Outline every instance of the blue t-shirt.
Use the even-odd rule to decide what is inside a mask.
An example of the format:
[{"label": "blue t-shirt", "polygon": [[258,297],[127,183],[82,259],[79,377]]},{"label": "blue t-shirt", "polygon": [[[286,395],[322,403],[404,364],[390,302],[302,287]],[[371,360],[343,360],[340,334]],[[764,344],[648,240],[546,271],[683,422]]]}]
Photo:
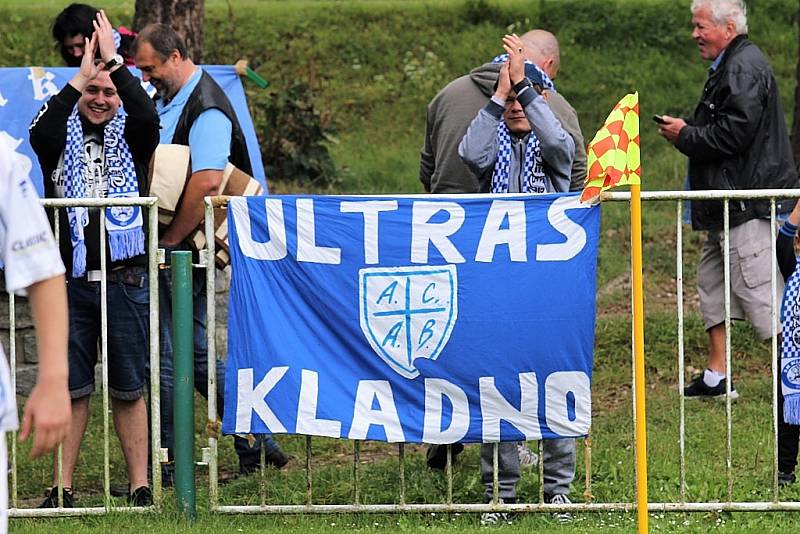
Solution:
[{"label": "blue t-shirt", "polygon": [[[191,154],[192,173],[204,170],[223,170],[227,164],[230,151],[232,128],[231,122],[219,109],[208,109],[199,115],[192,125],[189,134],[189,142]],[[160,135],[160,143],[165,144],[171,143],[175,133],[175,129],[181,114],[191,94],[199,82],[203,70],[198,67],[195,72],[169,103],[165,105],[161,99],[156,101],[156,106],[160,119],[161,126]]]}]

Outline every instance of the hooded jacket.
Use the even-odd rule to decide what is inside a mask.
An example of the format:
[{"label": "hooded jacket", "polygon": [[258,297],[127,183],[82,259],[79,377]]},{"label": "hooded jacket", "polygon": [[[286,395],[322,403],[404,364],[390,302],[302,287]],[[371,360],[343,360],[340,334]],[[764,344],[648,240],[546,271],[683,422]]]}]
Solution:
[{"label": "hooded jacket", "polygon": [[[529,122],[540,143],[542,163],[546,177],[545,186],[547,192],[567,192],[570,187],[570,175],[575,149],[574,141],[564,129],[542,96],[538,95],[532,88],[519,94],[518,99]],[[459,147],[459,154],[463,161],[469,165],[479,177],[480,192],[490,192],[499,147],[497,131],[506,108],[490,100],[484,108],[480,110],[470,125]],[[531,134],[520,137],[510,134],[512,144],[510,156],[509,183],[509,192],[524,192],[524,158]]]},{"label": "hooded jacket", "polygon": [[[487,103],[493,93],[493,88],[502,65],[498,63],[487,63],[446,85],[428,104],[424,145],[420,155],[420,180],[428,193],[479,193],[478,178],[461,160],[458,154],[458,147],[470,124],[477,114]],[[575,147],[570,191],[581,190],[586,174],[586,150],[576,112],[559,93],[548,91],[548,103],[554,114],[573,139]]]},{"label": "hooded jacket", "polygon": [[[689,158],[689,181],[692,190],[738,190],[772,188],[798,188],[798,180],[777,86],[771,67],[759,49],[744,35],[739,35],[728,45],[719,65],[709,76],[693,115],[679,134],[676,147]],[[723,226],[723,206],[721,201],[692,201],[692,227],[697,230],[720,230]],[[751,219],[769,217],[770,209],[768,200],[730,201],[730,226],[734,227]],[[795,201],[779,201],[776,206],[778,213],[790,211]]]}]

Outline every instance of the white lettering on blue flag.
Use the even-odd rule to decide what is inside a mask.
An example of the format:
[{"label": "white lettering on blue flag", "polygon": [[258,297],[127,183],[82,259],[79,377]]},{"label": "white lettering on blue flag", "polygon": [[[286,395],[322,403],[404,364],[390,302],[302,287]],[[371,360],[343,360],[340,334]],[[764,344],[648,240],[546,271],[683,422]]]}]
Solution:
[{"label": "white lettering on blue flag", "polygon": [[595,317],[595,282],[600,208],[580,205],[575,194],[448,197],[404,197],[288,196],[231,199],[229,212],[232,276],[228,330],[229,341],[223,431],[227,433],[291,433],[357,439],[437,443],[509,441],[586,435],[591,422],[591,380]]}]

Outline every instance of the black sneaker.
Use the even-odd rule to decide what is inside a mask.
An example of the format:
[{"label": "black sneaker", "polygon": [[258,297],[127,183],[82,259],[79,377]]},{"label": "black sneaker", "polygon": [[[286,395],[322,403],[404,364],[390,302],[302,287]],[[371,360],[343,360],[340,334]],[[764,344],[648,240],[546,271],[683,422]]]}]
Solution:
[{"label": "black sneaker", "polygon": [[[53,487],[47,491],[45,500],[37,508],[58,508],[58,487]],[[74,500],[72,490],[69,488],[63,488],[63,508],[74,508]]]},{"label": "black sneaker", "polygon": [[[283,468],[289,462],[289,458],[279,447],[271,452],[265,455],[265,466],[273,466],[278,469]],[[251,462],[245,463],[240,462],[239,467],[239,475],[249,475],[258,472],[260,469],[260,457],[256,462],[252,463]]]},{"label": "black sneaker", "polygon": [[277,448],[265,455],[265,459],[266,465],[271,465],[279,469],[283,468],[289,461],[289,457],[279,448]]},{"label": "black sneaker", "polygon": [[778,472],[778,486],[787,486],[796,483],[796,476],[794,472]]},{"label": "black sneaker", "polygon": [[136,507],[147,507],[153,505],[153,497],[151,489],[147,486],[140,486],[131,493],[128,499],[129,505]]},{"label": "black sneaker", "polygon": [[[429,468],[439,470],[443,470],[446,468],[447,456],[447,445],[429,445],[426,455],[426,463]],[[453,465],[455,462],[457,457],[464,449],[464,445],[460,443],[454,443],[451,447],[451,458]]]},{"label": "black sneaker", "polygon": [[112,484],[110,487],[110,495],[114,497],[130,497],[130,488],[128,484]]},{"label": "black sneaker", "polygon": [[[724,377],[717,386],[713,387],[706,385],[702,374],[695,377],[688,386],[684,387],[684,397],[691,398],[707,399],[711,398],[724,400],[726,393],[726,380]],[[730,396],[731,400],[736,400],[739,396],[735,389],[735,385],[731,382],[731,392]]]}]

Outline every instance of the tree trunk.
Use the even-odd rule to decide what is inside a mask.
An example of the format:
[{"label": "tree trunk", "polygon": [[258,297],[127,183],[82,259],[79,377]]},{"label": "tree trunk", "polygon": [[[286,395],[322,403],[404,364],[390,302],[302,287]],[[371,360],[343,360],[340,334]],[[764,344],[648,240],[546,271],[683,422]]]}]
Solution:
[{"label": "tree trunk", "polygon": [[138,32],[149,23],[163,23],[171,25],[184,40],[187,47],[189,57],[193,59],[195,63],[203,63],[203,33],[204,11],[204,0],[136,0],[133,24],[134,30]]}]

